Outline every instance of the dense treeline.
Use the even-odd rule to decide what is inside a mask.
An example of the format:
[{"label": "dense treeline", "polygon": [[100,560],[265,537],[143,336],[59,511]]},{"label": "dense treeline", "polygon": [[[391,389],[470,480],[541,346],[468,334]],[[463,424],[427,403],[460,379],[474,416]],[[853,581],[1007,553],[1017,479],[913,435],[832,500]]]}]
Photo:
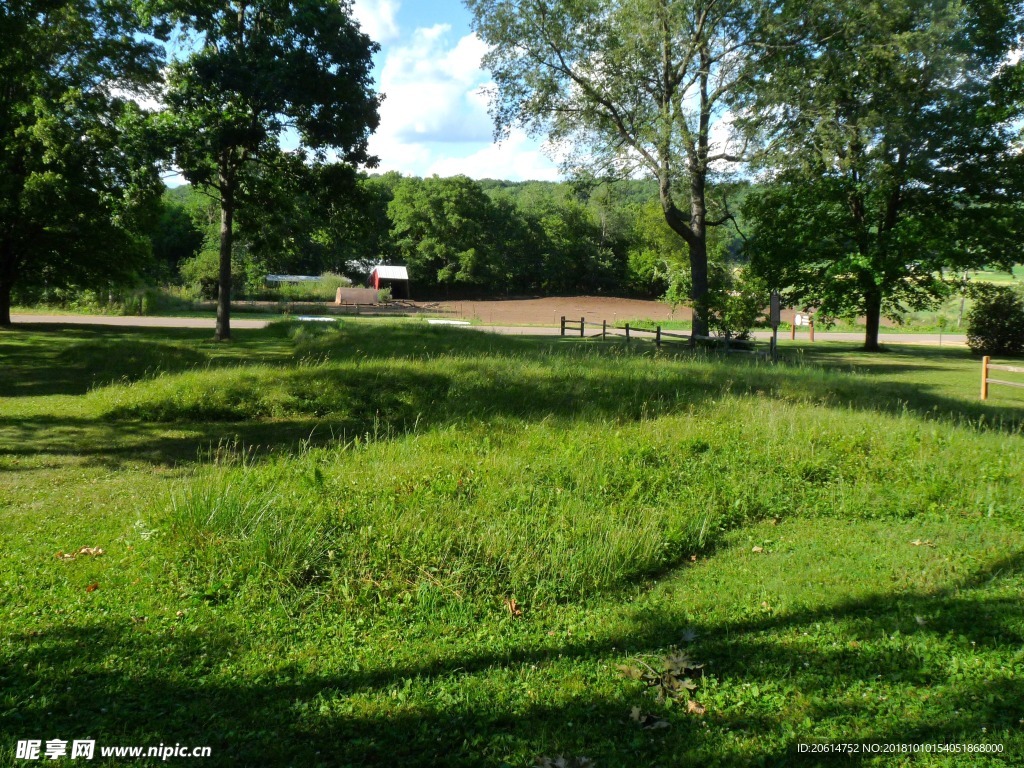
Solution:
[{"label": "dense treeline", "polygon": [[[499,133],[520,128],[561,148],[569,185],[366,174],[379,165],[367,142],[380,121],[372,71],[377,45],[358,27],[351,3],[308,0],[10,0],[0,7],[0,326],[10,325],[10,303],[76,297],[86,288],[108,296],[134,285],[173,282],[217,299],[216,339],[230,339],[230,298],[258,295],[269,272],[343,273],[358,281],[379,261],[409,265],[417,295],[605,292],[668,297],[693,306],[695,335],[741,327],[769,288],[826,316],[867,316],[866,348],[877,349],[880,319],[931,305],[956,286],[948,277],[984,265],[1017,263],[1024,220],[1024,162],[1020,128],[1024,105],[1024,0],[618,0],[517,3],[510,0],[467,0],[475,33],[489,46],[483,63],[494,77],[491,108]],[[160,172],[179,171],[191,186],[161,195]]]},{"label": "dense treeline", "polygon": [[[390,174],[363,176],[340,195],[326,203],[310,199],[286,208],[306,211],[301,227],[292,217],[277,218],[270,209],[240,222],[233,255],[233,282],[242,294],[259,295],[267,273],[311,274],[340,273],[358,283],[364,281],[373,265],[383,262],[408,265],[416,295],[615,293],[649,297],[686,296],[685,245],[670,231],[658,206],[654,181],[631,180],[591,186],[563,183],[409,177]],[[216,288],[219,228],[217,199],[186,185],[166,191],[150,234],[155,260],[150,277],[178,283],[211,298]],[[714,252],[719,261],[739,258],[736,233],[722,231]]]}]

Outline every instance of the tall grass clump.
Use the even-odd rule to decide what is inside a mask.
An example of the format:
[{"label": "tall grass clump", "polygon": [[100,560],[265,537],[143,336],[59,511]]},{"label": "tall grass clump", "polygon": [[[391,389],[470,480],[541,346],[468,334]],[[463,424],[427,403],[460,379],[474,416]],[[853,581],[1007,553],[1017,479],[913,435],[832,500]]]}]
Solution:
[{"label": "tall grass clump", "polygon": [[284,589],[297,588],[323,579],[327,573],[335,525],[331,519],[294,488],[280,489],[256,468],[247,472],[213,475],[194,481],[173,496],[167,522],[170,534],[182,555],[187,575],[205,595],[217,597],[250,587]]}]

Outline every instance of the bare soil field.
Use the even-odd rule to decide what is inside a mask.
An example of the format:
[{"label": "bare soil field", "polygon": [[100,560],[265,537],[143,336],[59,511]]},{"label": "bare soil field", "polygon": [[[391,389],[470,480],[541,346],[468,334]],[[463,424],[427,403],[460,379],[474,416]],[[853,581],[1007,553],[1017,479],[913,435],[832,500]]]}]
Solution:
[{"label": "bare soil field", "polygon": [[561,316],[578,321],[582,317],[588,322],[623,322],[631,320],[690,320],[690,309],[685,307],[674,308],[667,304],[655,301],[593,296],[575,296],[570,297],[519,298],[484,300],[418,302],[401,302],[410,310],[417,313],[435,313],[491,325],[557,325]]}]

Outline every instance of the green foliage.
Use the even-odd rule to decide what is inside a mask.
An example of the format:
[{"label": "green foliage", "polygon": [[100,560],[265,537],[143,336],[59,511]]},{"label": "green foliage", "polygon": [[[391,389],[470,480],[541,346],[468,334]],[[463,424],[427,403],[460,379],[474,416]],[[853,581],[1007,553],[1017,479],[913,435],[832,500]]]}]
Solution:
[{"label": "green foliage", "polygon": [[174,196],[165,191],[160,201],[158,218],[150,226],[149,237],[152,247],[155,266],[153,278],[166,282],[177,278],[181,265],[198,254],[208,236],[202,224],[185,203],[180,201],[180,195]]},{"label": "green foliage", "polygon": [[426,179],[404,179],[395,187],[394,198],[387,208],[397,252],[409,268],[411,280],[427,285],[478,284],[492,281],[497,254],[488,225],[493,217],[491,201],[477,184],[465,176],[442,178],[436,176]]},{"label": "green foliage", "polygon": [[149,258],[146,241],[139,235],[150,201],[160,193],[147,117],[126,94],[146,92],[158,78],[157,46],[145,37],[146,28],[133,3],[120,0],[69,0],[61,2],[11,0],[0,13],[4,45],[0,46],[0,229],[0,325],[9,325],[11,291],[18,284],[29,294],[38,288],[105,288],[111,283],[130,286]]},{"label": "green foliage", "polygon": [[[205,248],[194,256],[183,261],[179,268],[179,274],[182,282],[194,298],[210,300],[216,299],[219,285],[220,256],[215,249]],[[241,255],[237,253],[232,260],[232,284],[241,288],[242,293],[244,293],[246,266]]]},{"label": "green foliage", "polygon": [[[233,345],[210,344],[207,330],[73,327],[0,333],[0,529],[1,719],[7,733],[85,733],[101,744],[212,744],[216,761],[265,766],[336,764],[483,767],[571,763],[612,767],[793,764],[797,743],[846,744],[852,730],[873,743],[999,744],[1005,752],[968,758],[972,765],[1009,766],[1021,749],[1021,561],[1024,392],[1007,389],[1001,407],[976,401],[977,364],[962,350],[902,347],[880,358],[837,345],[802,345],[778,366],[608,344],[497,337],[462,329],[349,320],[339,325],[290,323],[236,335]],[[194,406],[233,387],[240,421],[208,422]],[[162,402],[175,419],[164,423],[109,412],[116,399],[127,405]],[[297,399],[274,415],[259,415],[249,404],[283,400],[284,378]],[[915,756],[917,764],[955,768],[965,757],[934,753]],[[703,708],[654,703],[660,691],[687,693]],[[84,547],[103,549],[104,555],[55,558]],[[0,762],[17,764],[11,743],[0,745]],[[622,678],[622,666],[637,668],[648,680]]]},{"label": "green foliage", "polygon": [[660,206],[653,197],[644,203],[632,205],[633,233],[628,251],[628,285],[640,295],[662,295],[669,291],[671,303],[683,303],[689,300],[690,289],[689,272],[685,267],[687,254],[685,243],[668,227]]},{"label": "green foliage", "polygon": [[318,281],[292,284],[269,285],[264,282],[256,289],[247,289],[246,298],[253,300],[305,302],[333,302],[336,296],[337,289],[352,286],[351,281],[342,275],[334,273],[325,273],[320,275]]},{"label": "green foliage", "polygon": [[[261,0],[257,2],[169,3],[171,18],[198,41],[190,55],[172,62],[167,73],[166,111],[161,114],[164,138],[174,149],[174,161],[191,183],[218,191],[221,205],[217,339],[230,337],[229,321],[235,208],[255,205],[273,210],[296,202],[298,190],[316,189],[332,172],[329,166],[310,170],[307,159],[323,165],[329,149],[345,164],[375,164],[367,150],[368,136],[377,125],[379,97],[372,92],[372,54],[379,49],[352,21],[348,4],[323,4],[309,0]],[[284,152],[279,143],[286,129],[294,130],[299,145],[293,152]],[[268,241],[280,242],[284,226],[273,226],[265,234]]]},{"label": "green foliage", "polygon": [[748,339],[758,319],[762,316],[769,301],[769,291],[764,280],[752,274],[749,268],[720,262],[712,262],[710,269],[709,289],[702,309],[712,330],[727,338]]},{"label": "green foliage", "polygon": [[816,305],[827,315],[867,315],[866,347],[877,349],[879,317],[927,307],[947,291],[940,272],[1005,260],[1015,247],[1021,220],[1021,156],[1013,147],[1015,130],[1012,113],[987,107],[1004,99],[994,84],[1018,38],[1021,15],[998,12],[989,4],[965,5],[944,0],[894,3],[816,3],[789,6],[779,17],[769,60],[751,75],[756,86],[744,104],[751,125],[762,137],[768,151],[760,158],[769,182],[754,192],[745,210],[754,230],[748,248],[756,270],[796,306]]},{"label": "green foliage", "polygon": [[971,350],[978,354],[997,356],[1019,356],[1024,354],[1024,292],[1018,287],[974,283],[970,291],[975,303],[967,315],[967,343]]}]

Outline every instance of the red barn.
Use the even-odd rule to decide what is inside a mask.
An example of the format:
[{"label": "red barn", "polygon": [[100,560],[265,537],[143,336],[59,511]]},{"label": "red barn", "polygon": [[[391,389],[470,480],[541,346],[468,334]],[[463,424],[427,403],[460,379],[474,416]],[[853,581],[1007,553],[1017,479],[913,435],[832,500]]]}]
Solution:
[{"label": "red barn", "polygon": [[403,266],[377,265],[371,272],[369,283],[374,289],[379,290],[386,288],[391,288],[393,298],[410,298],[408,269]]}]

